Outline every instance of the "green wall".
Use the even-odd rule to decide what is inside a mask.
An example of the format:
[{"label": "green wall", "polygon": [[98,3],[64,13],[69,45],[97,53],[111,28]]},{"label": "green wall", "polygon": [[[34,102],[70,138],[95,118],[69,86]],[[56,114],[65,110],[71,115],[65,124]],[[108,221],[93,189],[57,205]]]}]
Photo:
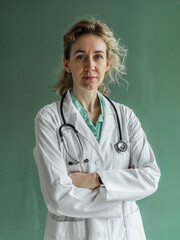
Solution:
[{"label": "green wall", "polygon": [[56,70],[62,59],[62,37],[64,33],[71,25],[82,17],[92,15],[106,22],[114,31],[119,36],[123,39],[128,50],[127,71],[126,79],[129,83],[129,92],[114,87],[111,95],[112,99],[123,103],[132,108],[139,118],[153,148],[162,173],[159,189],[155,194],[139,202],[147,236],[147,240],[179,240],[180,232],[179,222],[180,216],[180,176],[179,172],[180,166],[180,129],[179,125],[180,113],[179,99],[180,75],[180,1],[172,0],[116,0],[112,1],[98,0],[79,0],[73,1],[61,0],[1,0],[0,5],[1,63],[0,84],[0,170],[0,240],[38,240],[43,239],[43,232],[45,227],[46,209],[43,198],[40,191],[38,174],[32,152],[35,144],[34,135],[34,118],[37,112],[41,107],[58,99],[58,97],[45,86],[54,84],[56,76]]}]

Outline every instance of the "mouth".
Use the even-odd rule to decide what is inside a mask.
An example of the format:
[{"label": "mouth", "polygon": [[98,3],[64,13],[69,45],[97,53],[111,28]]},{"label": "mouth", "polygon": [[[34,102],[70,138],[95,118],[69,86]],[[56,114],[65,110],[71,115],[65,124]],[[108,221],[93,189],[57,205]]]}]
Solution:
[{"label": "mouth", "polygon": [[92,76],[85,76],[87,77],[82,77],[87,80],[92,80],[98,77]]}]

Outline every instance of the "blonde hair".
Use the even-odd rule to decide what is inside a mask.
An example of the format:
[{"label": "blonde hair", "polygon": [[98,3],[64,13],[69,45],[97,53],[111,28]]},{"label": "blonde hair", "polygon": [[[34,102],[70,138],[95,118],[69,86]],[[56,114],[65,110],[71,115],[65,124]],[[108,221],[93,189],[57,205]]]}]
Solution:
[{"label": "blonde hair", "polygon": [[[102,83],[97,90],[106,95],[111,91],[108,87],[109,83],[119,83],[119,78],[124,79],[121,77],[125,74],[125,60],[127,53],[127,49],[122,45],[120,45],[120,39],[116,40],[112,32],[107,25],[98,21],[86,19],[82,19],[71,27],[66,33],[63,37],[64,43],[64,56],[68,61],[70,58],[70,54],[72,46],[78,38],[84,34],[93,34],[99,36],[103,39],[106,44],[107,48],[107,58],[110,62],[110,67],[105,76],[105,80],[106,84],[103,82]],[[71,74],[63,70],[60,75],[60,68],[58,71],[58,80],[54,87],[56,92],[61,96],[69,89],[73,87],[73,82]]]}]

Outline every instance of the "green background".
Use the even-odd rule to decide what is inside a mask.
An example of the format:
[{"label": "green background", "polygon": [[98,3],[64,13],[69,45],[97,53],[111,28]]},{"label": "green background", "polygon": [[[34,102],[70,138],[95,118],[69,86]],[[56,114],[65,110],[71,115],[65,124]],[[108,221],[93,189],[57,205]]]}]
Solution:
[{"label": "green background", "polygon": [[56,78],[56,70],[62,62],[62,37],[66,30],[79,19],[88,16],[93,16],[105,22],[115,33],[116,37],[121,37],[128,49],[127,68],[127,74],[125,78],[129,83],[129,91],[112,86],[111,98],[124,104],[133,109],[139,118],[155,153],[157,161],[162,173],[158,191],[153,195],[138,202],[140,207],[148,240],[178,240],[180,235],[180,189],[179,185],[180,181],[179,172],[180,162],[179,158],[180,152],[180,129],[179,125],[180,113],[180,90],[180,1],[170,0],[116,0],[112,1],[98,0],[68,0],[30,0],[0,0],[0,44],[1,48],[0,58],[1,62],[0,89],[0,211],[0,240],[38,240],[43,239],[47,210],[40,190],[37,170],[32,151],[35,145],[34,134],[34,118],[38,110],[44,105],[60,99],[45,86],[55,84]]}]

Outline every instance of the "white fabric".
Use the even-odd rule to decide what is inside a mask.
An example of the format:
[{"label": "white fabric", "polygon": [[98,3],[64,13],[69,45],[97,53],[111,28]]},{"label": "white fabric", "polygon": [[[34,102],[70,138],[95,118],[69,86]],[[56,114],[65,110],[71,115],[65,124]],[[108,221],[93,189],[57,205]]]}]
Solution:
[{"label": "white fabric", "polygon": [[[154,155],[139,121],[132,110],[122,104],[114,103],[118,112],[121,125],[123,140],[127,142],[128,148],[125,153],[117,153],[113,146],[119,140],[119,133],[115,114],[109,102],[104,97],[104,121],[102,129],[100,142],[98,143],[90,130],[74,106],[71,100],[70,93],[68,92],[64,101],[63,108],[66,121],[75,126],[78,131],[84,150],[84,159],[89,159],[90,162],[77,165],[67,165],[67,161],[72,161],[66,153],[59,137],[59,128],[62,124],[62,119],[60,115],[60,105],[59,101],[44,107],[39,111],[35,119],[36,145],[34,151],[34,155],[38,169],[41,188],[48,210],[47,222],[44,240],[59,240],[63,239],[74,240],[93,240],[97,239],[110,240],[146,240],[139,209],[135,201],[146,197],[155,192],[157,188],[160,175],[160,171],[156,163]],[[104,185],[94,190],[75,187],[67,173],[75,171],[88,172],[97,172],[103,181]],[[69,139],[72,144],[78,139]],[[133,164],[136,169],[129,169]]]}]

